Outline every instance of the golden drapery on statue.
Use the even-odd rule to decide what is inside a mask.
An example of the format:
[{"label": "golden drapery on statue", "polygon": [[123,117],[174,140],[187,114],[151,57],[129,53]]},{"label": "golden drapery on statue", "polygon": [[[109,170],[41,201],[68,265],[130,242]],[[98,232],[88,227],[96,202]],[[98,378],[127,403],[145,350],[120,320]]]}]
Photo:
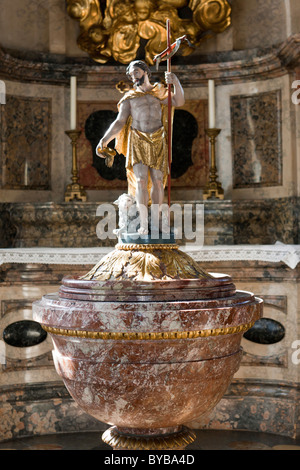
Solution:
[{"label": "golden drapery on statue", "polygon": [[[168,112],[167,105],[162,103],[167,97],[168,90],[162,83],[155,83],[151,91],[147,92],[139,91],[132,89],[125,94],[118,104],[118,109],[123,101],[147,94],[154,96],[161,101],[162,115],[162,122],[163,126],[155,132],[150,134],[139,131],[131,127],[132,119],[131,115],[117,138],[115,147],[118,152],[126,157],[126,166],[128,185],[128,193],[135,197],[136,183],[133,167],[134,163],[142,163],[150,168],[154,168],[162,171],[163,175],[164,188],[167,182],[169,168],[168,165],[168,148],[167,144],[168,134]],[[148,191],[150,197],[151,185],[151,179],[149,174],[148,179]]]},{"label": "golden drapery on statue", "polygon": [[[172,26],[172,34],[171,41],[180,36],[187,35],[193,46],[198,47],[202,41],[204,36],[217,34],[226,30],[231,25],[231,8],[227,0],[106,0],[106,7],[102,7],[99,0],[67,0],[67,10],[69,15],[80,22],[80,34],[77,40],[79,47],[88,53],[92,59],[99,63],[104,64],[111,58],[117,62],[127,64],[136,58],[137,51],[141,45],[141,39],[147,41],[145,47],[145,60],[148,64],[153,65],[153,57],[167,47],[167,40],[165,24],[168,18]],[[189,19],[180,18],[179,11],[183,8],[189,9]],[[193,48],[186,44],[182,49],[182,55],[188,55],[193,52]]]}]

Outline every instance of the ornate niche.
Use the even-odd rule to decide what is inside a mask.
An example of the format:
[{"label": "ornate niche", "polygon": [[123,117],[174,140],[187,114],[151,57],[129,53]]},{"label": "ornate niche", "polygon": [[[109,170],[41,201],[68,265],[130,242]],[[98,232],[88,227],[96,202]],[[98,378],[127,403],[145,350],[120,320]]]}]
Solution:
[{"label": "ornate niche", "polygon": [[[77,40],[79,47],[90,55],[92,59],[101,64],[113,60],[118,63],[127,64],[136,58],[139,50],[143,48],[143,58],[152,66],[154,56],[166,48],[167,44],[166,31],[166,20],[170,19],[171,29],[171,37],[172,43],[177,38],[186,34],[193,45],[196,49],[206,35],[220,33],[226,30],[231,22],[231,8],[227,0],[67,0],[67,9],[69,16],[80,22],[80,34]],[[182,49],[182,55],[190,55],[195,49],[186,44]]]}]

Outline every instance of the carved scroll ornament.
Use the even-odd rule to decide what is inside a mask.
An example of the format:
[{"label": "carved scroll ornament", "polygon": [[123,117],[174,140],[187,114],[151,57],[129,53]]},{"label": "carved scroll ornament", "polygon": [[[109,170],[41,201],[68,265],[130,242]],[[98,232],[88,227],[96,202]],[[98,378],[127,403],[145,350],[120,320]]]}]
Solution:
[{"label": "carved scroll ornament", "polygon": [[[186,34],[194,47],[198,47],[205,35],[222,32],[231,24],[231,8],[227,0],[106,0],[104,7],[101,0],[67,0],[67,6],[68,15],[80,22],[80,34],[77,40],[79,47],[88,53],[92,59],[99,63],[104,64],[111,58],[120,63],[127,64],[136,58],[137,51],[141,45],[141,39],[146,40],[145,47],[145,59],[148,64],[153,65],[153,57],[161,52],[167,46],[166,29],[166,20],[169,19],[171,25],[172,43],[178,37]],[[182,51],[182,55],[190,55],[195,49],[186,44]],[[183,8],[191,19],[182,19],[179,15]]]}]

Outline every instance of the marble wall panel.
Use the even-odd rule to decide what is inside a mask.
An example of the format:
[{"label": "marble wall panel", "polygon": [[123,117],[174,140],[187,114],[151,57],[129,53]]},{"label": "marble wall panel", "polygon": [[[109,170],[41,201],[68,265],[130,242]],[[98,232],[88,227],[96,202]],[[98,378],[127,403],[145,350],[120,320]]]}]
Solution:
[{"label": "marble wall panel", "polygon": [[1,174],[1,187],[4,189],[38,189],[49,190],[51,184],[50,165],[51,157],[50,153],[51,149],[51,100],[47,98],[37,98],[6,95],[6,105],[2,107],[1,120],[0,160]]},{"label": "marble wall panel", "polygon": [[193,428],[210,429],[245,430],[256,432],[263,432],[292,437],[296,439],[299,438],[299,431],[297,428],[297,423],[299,419],[299,412],[297,404],[300,391],[298,386],[291,383],[287,383],[264,380],[234,379],[230,385],[226,393],[209,416],[188,424]]},{"label": "marble wall panel", "polygon": [[258,186],[274,186],[282,184],[282,147],[281,114],[281,94],[280,90],[277,90],[253,95],[239,95],[231,97],[232,153],[233,151],[233,188],[242,188]]},{"label": "marble wall panel", "polygon": [[0,441],[23,436],[53,434],[53,433],[81,431],[99,431],[99,440],[102,432],[108,427],[94,418],[86,414],[81,410],[70,396],[63,384],[58,381],[55,382],[15,385],[7,386],[0,389],[0,408],[1,412],[0,435]]},{"label": "marble wall panel", "polygon": [[[0,204],[0,248],[45,246],[52,247],[77,247],[114,246],[118,238],[108,238],[101,241],[97,236],[97,224],[102,220],[102,216],[97,216],[97,209],[100,203],[93,202],[56,204],[52,203],[22,203]],[[204,201],[204,245],[265,244],[273,244],[279,241],[286,244],[299,244],[300,224],[300,198],[274,198],[265,200],[221,201]],[[193,206],[193,230],[196,230],[196,205],[202,201],[188,201]],[[178,199],[175,203],[183,206],[187,201]],[[185,236],[179,243],[180,245],[186,243]],[[118,215],[116,211],[116,223],[117,225]]]},{"label": "marble wall panel", "polygon": [[299,243],[299,202],[298,198],[274,198],[274,199],[246,201],[237,201],[233,202],[233,235],[235,244],[272,244],[278,241],[288,244],[295,244]]},{"label": "marble wall panel", "polygon": [[98,204],[92,203],[65,203],[58,205],[50,203],[40,204],[29,204],[14,204],[11,213],[11,221],[17,232],[16,238],[13,242],[14,247],[54,246],[57,247],[71,247],[80,246],[87,247],[103,245],[106,246],[113,246],[118,238],[101,240],[97,236],[97,225],[100,219],[96,214]]},{"label": "marble wall panel", "polygon": [[[252,80],[244,83],[221,85],[216,87],[217,125],[223,131],[218,135],[217,148],[217,161],[219,178],[225,191],[225,198],[236,200],[254,200],[290,197],[296,195],[297,175],[296,164],[297,158],[295,144],[295,131],[297,124],[295,120],[296,107],[291,101],[291,84],[289,75],[257,81]],[[235,133],[232,123],[233,118],[232,99],[237,97],[265,99],[269,94],[273,99],[273,123],[268,123],[266,117],[266,111],[259,119],[254,121],[257,128],[258,136],[264,135],[265,129],[269,132],[269,128],[273,133],[273,142],[275,143],[275,132],[278,137],[276,141],[280,142],[279,125],[276,129],[275,122],[279,121],[279,112],[275,107],[275,101],[279,94],[280,89],[281,139],[281,152],[277,152],[282,160],[281,175],[281,180],[274,180],[275,171],[278,176],[280,168],[278,159],[272,164],[274,155],[268,154],[263,156],[263,166],[265,182],[253,182],[254,179],[252,169],[253,160],[248,158],[245,170],[242,161],[237,161],[237,168],[233,167],[236,162],[234,158],[236,145],[234,141]],[[234,120],[237,127],[236,132],[242,156],[248,155],[252,158],[254,153],[250,148],[255,142],[252,138],[251,129],[247,121],[242,121],[246,115],[246,111],[242,112],[242,104],[244,109],[246,105],[245,100],[241,104],[236,100],[237,114]],[[270,152],[273,150],[268,139],[258,143]],[[263,105],[268,110],[268,101]],[[246,178],[247,171],[250,175],[251,179]],[[246,179],[247,185],[242,186]],[[267,171],[267,165],[272,167]],[[268,183],[274,181],[274,185]],[[278,145],[274,151],[278,150]]]},{"label": "marble wall panel", "polygon": [[[69,107],[67,103],[67,95],[63,86],[43,85],[10,80],[5,80],[7,96],[16,99],[16,105],[9,110],[10,104],[1,105],[0,114],[1,133],[0,140],[0,172],[2,172],[3,160],[3,145],[6,154],[10,157],[17,153],[16,158],[13,163],[16,167],[15,175],[12,174],[14,167],[11,168],[8,181],[10,188],[2,185],[4,175],[0,174],[0,198],[2,202],[7,201],[11,202],[24,201],[30,202],[63,201],[64,193],[67,184],[71,179],[71,170],[66,166],[72,162],[70,141],[64,132],[68,127],[66,120],[69,116]],[[32,173],[27,172],[27,186],[25,175],[25,156],[27,160],[27,169],[32,169]],[[10,146],[7,145],[7,137],[6,126],[8,126],[10,142]],[[32,185],[30,177],[35,178]]]}]

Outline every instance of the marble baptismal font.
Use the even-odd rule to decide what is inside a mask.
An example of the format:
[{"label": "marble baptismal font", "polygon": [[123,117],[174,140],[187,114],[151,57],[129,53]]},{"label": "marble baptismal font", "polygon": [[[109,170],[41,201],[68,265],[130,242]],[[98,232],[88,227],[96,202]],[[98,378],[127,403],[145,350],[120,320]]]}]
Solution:
[{"label": "marble baptismal font", "polygon": [[249,292],[237,291],[229,275],[205,273],[190,256],[181,251],[175,243],[151,245],[119,243],[114,250],[104,257],[85,277],[64,277],[59,293],[46,295],[33,305],[34,317],[52,337],[54,348],[53,355],[56,369],[74,400],[87,413],[101,421],[113,425],[102,436],[103,440],[115,449],[183,449],[194,440],[195,436],[184,424],[207,414],[220,401],[240,364],[242,353],[240,345],[243,334],[262,316],[262,301]]}]

